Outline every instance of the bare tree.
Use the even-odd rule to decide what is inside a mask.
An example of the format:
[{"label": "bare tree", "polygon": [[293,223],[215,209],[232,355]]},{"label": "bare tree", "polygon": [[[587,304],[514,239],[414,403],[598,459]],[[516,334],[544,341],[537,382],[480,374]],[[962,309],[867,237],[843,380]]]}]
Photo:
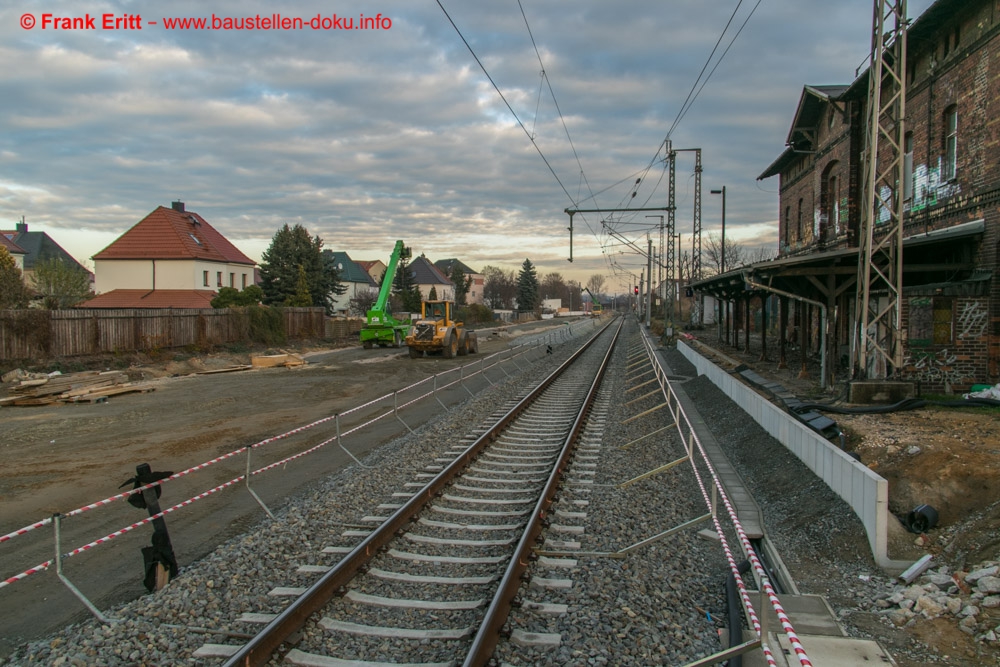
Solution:
[{"label": "bare tree", "polygon": [[[714,233],[709,233],[703,245],[703,255],[702,270],[707,275],[714,275],[722,273],[723,246],[721,238]],[[741,266],[747,262],[744,257],[745,251],[743,246],[729,237],[725,241],[725,269],[728,271]]]},{"label": "bare tree", "polygon": [[594,274],[589,277],[586,285],[590,292],[596,295],[600,295],[602,293],[606,280],[604,275],[600,274]]},{"label": "bare tree", "polygon": [[370,288],[369,289],[357,292],[349,301],[349,312],[353,315],[365,317],[374,304],[378,297],[378,290]]},{"label": "bare tree", "polygon": [[517,276],[513,270],[506,270],[492,266],[485,266],[482,271],[484,278],[483,294],[485,303],[492,309],[513,310],[517,291]]},{"label": "bare tree", "polygon": [[768,245],[762,245],[745,249],[745,258],[747,264],[751,264],[768,261],[775,259],[778,251],[776,247]]},{"label": "bare tree", "polygon": [[543,299],[558,299],[562,302],[562,306],[568,306],[569,299],[570,295],[568,286],[561,274],[557,272],[552,272],[544,276],[540,282],[540,292]]}]

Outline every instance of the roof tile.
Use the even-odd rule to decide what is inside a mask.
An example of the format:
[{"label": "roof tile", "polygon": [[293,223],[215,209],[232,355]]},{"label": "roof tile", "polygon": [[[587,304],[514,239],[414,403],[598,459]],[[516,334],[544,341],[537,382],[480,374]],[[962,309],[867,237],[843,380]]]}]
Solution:
[{"label": "roof tile", "polygon": [[211,308],[211,300],[217,295],[215,291],[203,290],[156,290],[134,289],[117,289],[99,295],[77,305],[77,308],[187,308],[204,309]]},{"label": "roof tile", "polygon": [[252,265],[256,263],[238,249],[199,215],[191,211],[181,211],[160,206],[127,231],[109,246],[95,255],[94,260],[137,259],[192,259]]}]

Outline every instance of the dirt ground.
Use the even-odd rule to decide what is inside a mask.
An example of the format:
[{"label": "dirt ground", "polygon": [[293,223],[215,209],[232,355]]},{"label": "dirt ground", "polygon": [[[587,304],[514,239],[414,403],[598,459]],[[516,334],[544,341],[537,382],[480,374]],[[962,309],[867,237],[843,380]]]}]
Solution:
[{"label": "dirt ground", "polygon": [[[913,561],[926,554],[933,554],[935,566],[946,565],[954,571],[968,570],[988,561],[1000,561],[1000,437],[1000,408],[958,408],[930,406],[908,411],[883,414],[826,414],[846,433],[845,449],[858,455],[864,464],[888,480],[890,510],[901,522],[889,530],[889,557]],[[761,360],[759,340],[752,338],[750,353],[720,342],[714,331],[691,331],[702,345],[698,351],[709,354],[718,365],[731,370],[742,363],[770,380],[776,381],[804,400],[844,405],[844,383],[823,391],[818,382],[819,370],[817,360],[807,360],[805,376],[797,349],[788,352],[788,369],[778,369],[776,351],[769,349],[767,359]],[[990,661],[979,663],[983,649],[958,628],[955,618],[944,617],[922,621],[909,628],[888,628],[871,614],[853,614],[849,620],[855,626],[864,629],[898,657],[914,639],[955,660],[955,664],[994,664]],[[914,534],[903,527],[907,513],[923,503],[938,511],[938,525],[924,534]],[[933,398],[944,400],[961,396]]]},{"label": "dirt ground", "polygon": [[[409,359],[406,348],[365,350],[353,343],[339,349],[305,345],[293,349],[308,359],[308,365],[211,374],[197,372],[249,364],[251,354],[273,354],[279,350],[249,350],[198,355],[168,350],[155,359],[140,355],[64,360],[58,364],[64,371],[126,369],[131,380],[150,382],[156,389],[150,393],[113,396],[104,403],[0,408],[0,535],[120,493],[118,486],[135,475],[136,465],[148,462],[153,471],[180,471],[281,433],[351,409],[465,363],[505,349],[520,336],[565,326],[565,322],[546,321],[527,326],[479,331],[479,357]],[[89,614],[84,607],[59,580],[54,567],[0,589],[0,658],[15,646]],[[149,545],[151,528],[145,525],[63,563],[64,575],[102,610],[144,593],[141,548]],[[234,485],[167,516],[175,554],[181,567],[207,554],[220,542],[244,531],[262,516],[252,496]],[[350,455],[332,444],[314,454],[284,465],[273,473],[254,478],[253,488],[266,504],[279,506],[287,496],[303,490],[314,480],[352,463]],[[146,512],[119,501],[63,520],[60,532],[63,553],[145,518]],[[53,527],[47,526],[0,544],[3,579],[53,558]],[[246,455],[231,458],[164,486],[162,508],[244,474]],[[332,422],[252,451],[251,462],[255,469],[337,435]],[[343,439],[344,447],[357,457],[406,430],[399,420],[388,418]],[[341,420],[342,432],[391,408],[391,402],[347,414]],[[400,413],[413,429],[439,410],[426,400]],[[26,370],[49,371],[52,363]],[[467,396],[462,388],[454,388],[454,396]],[[9,385],[0,385],[0,396],[7,395]]]},{"label": "dirt ground", "polygon": [[[890,511],[902,521],[910,511],[920,505],[930,505],[939,513],[938,524],[925,538],[926,544],[911,544],[920,538],[912,533],[896,533],[896,545],[890,543],[890,557],[903,558],[913,555],[912,545],[959,569],[990,560],[1000,560],[1000,448],[1000,408],[959,408],[929,406],[919,409],[883,414],[827,414],[847,435],[845,446],[848,451],[857,453],[864,464],[888,480]],[[845,388],[842,383],[826,390],[821,389],[818,381],[819,369],[814,359],[807,362],[805,378],[801,376],[801,362],[797,351],[788,352],[788,369],[778,369],[776,352],[769,348],[767,360],[761,360],[759,342],[751,338],[751,353],[719,342],[714,331],[691,331],[701,343],[716,349],[722,354],[715,360],[724,367],[735,365],[724,358],[749,366],[762,375],[780,383],[800,398],[847,406],[842,400]],[[939,400],[962,399],[958,395],[951,397],[935,396]],[[894,548],[905,553],[891,553]]]}]

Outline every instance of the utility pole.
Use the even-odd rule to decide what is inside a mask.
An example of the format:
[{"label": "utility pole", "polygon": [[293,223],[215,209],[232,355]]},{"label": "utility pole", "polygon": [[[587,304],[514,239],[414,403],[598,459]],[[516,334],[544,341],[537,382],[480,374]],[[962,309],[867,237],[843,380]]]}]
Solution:
[{"label": "utility pole", "polygon": [[650,278],[647,288],[646,297],[647,306],[646,311],[646,322],[647,330],[650,326],[651,322],[650,313],[652,302],[652,281],[651,277],[652,261],[652,239],[647,235],[648,250],[647,257],[647,274]]},{"label": "utility pole", "polygon": [[903,156],[906,108],[906,0],[874,0],[865,148],[863,154],[861,216],[855,326],[853,334],[856,341],[852,356],[852,375],[861,378],[883,378],[892,376],[902,365],[902,345],[900,340],[903,245],[903,183],[905,175]]}]

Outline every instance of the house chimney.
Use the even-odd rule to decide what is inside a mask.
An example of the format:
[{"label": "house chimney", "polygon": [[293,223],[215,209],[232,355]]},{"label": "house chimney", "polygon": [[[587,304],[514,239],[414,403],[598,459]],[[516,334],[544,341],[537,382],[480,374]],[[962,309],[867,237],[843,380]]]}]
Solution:
[{"label": "house chimney", "polygon": [[175,200],[177,201],[172,202],[172,209],[179,212],[185,212],[185,203],[179,200]]},{"label": "house chimney", "polygon": [[16,232],[21,233],[28,233],[28,225],[24,222],[17,222],[15,228],[16,226]]}]

